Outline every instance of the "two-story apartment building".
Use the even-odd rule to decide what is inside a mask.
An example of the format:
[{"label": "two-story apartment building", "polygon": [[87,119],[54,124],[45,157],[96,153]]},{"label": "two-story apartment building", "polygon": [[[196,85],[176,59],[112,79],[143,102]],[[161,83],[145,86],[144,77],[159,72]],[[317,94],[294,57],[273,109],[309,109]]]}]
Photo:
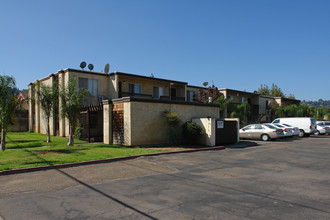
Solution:
[{"label": "two-story apartment building", "polygon": [[[85,103],[85,107],[80,113],[80,121],[85,129],[83,129],[83,135],[97,139],[102,140],[106,143],[115,143],[127,145],[144,144],[165,143],[167,134],[167,125],[163,115],[163,111],[176,111],[183,122],[196,118],[206,117],[207,118],[219,118],[219,105],[207,103],[198,103],[198,94],[200,90],[208,91],[208,88],[189,85],[185,82],[138,75],[119,72],[114,72],[109,74],[68,68],[64,70],[60,70],[53,74],[29,84],[29,130],[41,133],[46,133],[43,112],[38,101],[36,90],[38,90],[37,81],[49,86],[59,85],[59,91],[67,85],[71,79],[76,79],[77,84],[77,88],[86,88],[91,94],[91,98]],[[250,111],[249,121],[256,121],[269,112],[270,103],[277,102],[281,105],[285,103],[300,103],[300,101],[282,98],[265,97],[255,93],[230,89],[219,89],[225,98],[231,98],[232,100],[226,113],[225,117],[230,116],[230,106],[239,104],[245,101],[249,103],[251,108]],[[53,135],[64,136],[69,136],[69,125],[68,120],[60,116],[60,109],[58,106],[53,112],[50,121],[50,132]]]},{"label": "two-story apartment building", "polygon": [[[120,130],[123,126],[127,130],[131,129],[132,125],[139,119],[132,121],[128,118],[138,115],[137,110],[132,110],[133,100],[141,105],[141,102],[148,103],[142,106],[148,106],[139,113],[142,114],[149,112],[156,106],[158,106],[158,111],[165,110],[177,109],[185,120],[191,117],[207,117],[209,116],[218,117],[218,109],[216,105],[193,103],[196,97],[188,87],[186,82],[144,76],[119,72],[114,72],[109,74],[73,69],[64,69],[37,81],[49,86],[59,85],[59,91],[67,85],[71,79],[76,79],[77,84],[77,88],[86,88],[91,94],[91,98],[85,104],[86,106],[81,113],[80,121],[86,129],[82,132],[89,137],[98,137],[103,135],[103,130],[105,121],[103,113],[103,103],[107,103],[112,106],[110,110],[113,113],[110,119],[107,115],[108,122]],[[46,126],[43,119],[43,112],[38,101],[36,90],[38,89],[36,82],[29,84],[29,95],[31,98],[29,104],[29,130],[41,133],[46,133]],[[65,136],[69,136],[69,127],[68,120],[59,115],[60,110],[58,106],[53,112],[50,121],[50,132],[52,135]],[[126,138],[130,141],[118,140],[115,143],[134,144],[132,136],[128,137],[127,134],[139,133],[135,131],[126,131]],[[125,119],[132,122],[124,124],[124,112],[130,112],[130,116]],[[166,136],[166,132],[161,131],[162,136]],[[159,111],[156,117],[161,117]],[[126,105],[121,105],[124,103],[131,103]],[[200,110],[205,108],[205,112]],[[140,135],[135,135],[136,139]],[[144,123],[148,124],[145,119]],[[122,134],[119,138],[123,138]]]}]

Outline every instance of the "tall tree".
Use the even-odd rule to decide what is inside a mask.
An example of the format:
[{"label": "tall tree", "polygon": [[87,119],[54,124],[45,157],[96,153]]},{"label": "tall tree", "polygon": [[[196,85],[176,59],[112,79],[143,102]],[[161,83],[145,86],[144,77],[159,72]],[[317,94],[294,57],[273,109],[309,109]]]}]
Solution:
[{"label": "tall tree", "polygon": [[69,133],[68,146],[73,146],[74,142],[73,132],[74,132],[78,114],[81,109],[83,105],[83,102],[87,100],[90,96],[90,92],[88,90],[81,88],[77,89],[77,83],[76,79],[71,79],[66,87],[62,88],[60,92],[61,104],[61,116],[67,118],[69,122]]},{"label": "tall tree", "polygon": [[47,143],[51,143],[50,136],[50,128],[49,123],[51,115],[58,103],[58,85],[57,81],[55,81],[52,87],[44,85],[39,81],[37,84],[36,92],[37,94],[38,100],[37,100],[41,107],[44,113],[45,119],[47,138]]},{"label": "tall tree", "polygon": [[0,116],[1,138],[1,151],[5,151],[6,140],[5,139],[7,128],[14,123],[14,116],[15,112],[18,107],[19,103],[16,96],[15,91],[17,91],[15,80],[13,77],[7,76],[1,76],[0,74]]},{"label": "tall tree", "polygon": [[262,84],[264,85],[260,85],[260,87],[258,89],[257,93],[261,95],[267,96],[271,96],[271,93],[269,88],[268,85]]},{"label": "tall tree", "polygon": [[276,97],[281,97],[285,98],[285,95],[282,91],[276,84],[272,83],[272,86],[270,92],[271,92],[271,96]]},{"label": "tall tree", "polygon": [[229,115],[233,118],[239,118],[242,124],[245,125],[248,123],[248,115],[250,115],[250,105],[245,101],[240,104],[234,105],[232,106],[231,115]]},{"label": "tall tree", "polygon": [[297,115],[299,117],[313,117],[315,110],[314,112],[314,107],[308,105],[304,103],[298,106]]},{"label": "tall tree", "polygon": [[[281,97],[285,98],[286,96],[281,89],[275,84],[273,82],[271,88],[267,87],[269,86],[264,84],[259,87],[257,93],[261,95],[268,96],[277,97]],[[290,98],[294,98],[294,95],[292,94],[290,94]]]},{"label": "tall tree", "polygon": [[290,93],[287,97],[287,98],[291,99],[295,99],[295,95]]}]

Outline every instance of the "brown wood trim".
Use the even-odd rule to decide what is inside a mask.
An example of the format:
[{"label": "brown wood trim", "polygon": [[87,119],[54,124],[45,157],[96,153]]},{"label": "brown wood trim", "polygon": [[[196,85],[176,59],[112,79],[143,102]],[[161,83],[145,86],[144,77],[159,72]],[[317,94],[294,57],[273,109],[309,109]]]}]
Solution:
[{"label": "brown wood trim", "polygon": [[113,99],[112,102],[114,104],[122,103],[127,102],[140,102],[157,103],[175,104],[186,105],[202,106],[209,107],[219,107],[219,105],[217,104],[213,104],[201,103],[193,102],[177,101],[173,100],[169,101],[168,100],[152,99],[148,99],[133,97],[122,97],[124,98],[117,99]]}]

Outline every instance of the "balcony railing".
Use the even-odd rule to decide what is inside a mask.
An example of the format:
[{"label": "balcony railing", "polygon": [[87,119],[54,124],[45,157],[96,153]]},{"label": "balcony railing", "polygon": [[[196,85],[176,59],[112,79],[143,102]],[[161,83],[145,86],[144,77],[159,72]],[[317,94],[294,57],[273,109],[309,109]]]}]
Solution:
[{"label": "balcony railing", "polygon": [[183,97],[173,97],[173,95],[170,99],[170,96],[160,96],[160,99],[163,100],[172,100],[181,101],[185,101],[185,98]]},{"label": "balcony railing", "polygon": [[152,98],[152,95],[148,94],[134,93],[125,92],[121,92],[121,97],[134,97],[132,96],[136,97],[149,98],[149,99]]},{"label": "balcony railing", "polygon": [[173,97],[173,95],[170,99],[170,96],[160,96],[160,98],[155,98],[151,95],[149,94],[133,93],[125,92],[121,92],[121,95],[119,95],[120,99],[122,97],[137,97],[149,99],[153,99],[168,100],[185,101],[185,98],[183,97]]}]

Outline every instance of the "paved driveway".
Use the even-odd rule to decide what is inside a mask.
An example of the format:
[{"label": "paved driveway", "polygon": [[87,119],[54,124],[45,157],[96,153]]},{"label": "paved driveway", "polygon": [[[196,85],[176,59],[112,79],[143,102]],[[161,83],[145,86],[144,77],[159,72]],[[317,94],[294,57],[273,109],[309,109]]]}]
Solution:
[{"label": "paved driveway", "polygon": [[233,148],[220,151],[210,151],[157,156],[110,163],[93,165],[4,176],[0,176],[0,216],[5,219],[187,219],[330,219],[330,136],[320,136],[283,141],[259,142],[260,146],[245,148]]}]

